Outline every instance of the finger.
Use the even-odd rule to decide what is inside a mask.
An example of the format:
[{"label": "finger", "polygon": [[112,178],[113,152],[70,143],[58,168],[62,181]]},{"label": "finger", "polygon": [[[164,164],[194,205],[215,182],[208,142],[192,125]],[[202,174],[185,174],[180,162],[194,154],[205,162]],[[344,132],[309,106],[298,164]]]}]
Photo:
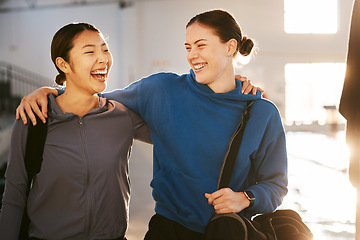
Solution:
[{"label": "finger", "polygon": [[[24,109],[27,115],[34,126],[37,124],[36,118],[30,105],[28,104],[26,104],[25,107],[25,109]],[[26,118],[25,112],[24,115]]]},{"label": "finger", "polygon": [[208,204],[210,204],[211,205],[213,201],[212,195],[207,193],[205,193],[205,196],[208,200]]},{"label": "finger", "polygon": [[222,213],[233,212],[235,212],[234,207],[231,203],[230,201],[227,201],[217,204],[214,205],[214,210]]},{"label": "finger", "polygon": [[37,112],[37,114],[41,120],[45,123],[46,121],[45,117],[46,119],[47,117],[47,107],[48,103],[47,98],[41,100],[40,101],[39,99],[38,104],[41,108],[41,112],[40,116]]},{"label": "finger", "polygon": [[242,82],[246,82],[247,81],[247,77],[243,77],[239,75],[236,75],[239,77],[235,79],[237,79],[241,81]]},{"label": "finger", "polygon": [[259,91],[260,91],[262,95],[265,91],[261,88],[259,87],[254,87],[252,90],[253,95],[256,95],[258,90]]},{"label": "finger", "polygon": [[[39,117],[41,121],[45,123],[46,121],[45,117],[43,115],[42,111],[40,109],[38,104],[31,104],[31,108],[32,110],[31,114],[34,116],[35,120],[35,123],[36,125],[36,121],[35,114]],[[27,112],[29,116],[30,118],[30,116],[29,112]]]},{"label": "finger", "polygon": [[56,95],[58,95],[58,90],[54,88],[51,88],[50,91],[50,93],[52,93]]},{"label": "finger", "polygon": [[248,78],[245,77],[240,76],[242,75],[235,75],[235,79],[242,81],[242,82]]},{"label": "finger", "polygon": [[[206,196],[208,199],[208,204],[212,205],[216,204],[213,202],[216,201],[219,197],[216,196],[218,195],[210,194],[206,194]],[[217,202],[219,202],[218,200]]]},{"label": "finger", "polygon": [[28,124],[27,119],[26,115],[22,106],[20,105],[16,110],[17,119],[18,119],[22,118],[21,119],[26,126],[27,122]]},{"label": "finger", "polygon": [[17,107],[16,110],[16,120],[19,120],[20,118],[19,107]]},{"label": "finger", "polygon": [[213,192],[215,193],[210,194],[206,193],[205,196],[206,197],[208,198],[208,203],[210,204],[214,204],[213,202],[223,194],[221,194],[222,190],[221,188],[220,190]]},{"label": "finger", "polygon": [[251,84],[250,80],[249,83],[245,89],[243,93],[244,94],[249,94],[253,89],[257,90],[255,89],[257,88],[252,85]]},{"label": "finger", "polygon": [[252,87],[250,80],[247,80],[243,81],[243,82],[241,90],[241,94],[242,92],[244,94],[247,88],[249,88],[249,86]]},{"label": "finger", "polygon": [[235,212],[233,209],[229,208],[221,208],[217,210],[215,210],[215,213],[220,214],[231,213]]},{"label": "finger", "polygon": [[228,188],[224,188],[224,189],[219,190],[219,194],[213,201],[213,205],[226,204],[226,203],[229,204],[229,200],[231,200],[231,196],[233,193],[233,191],[232,190]]},{"label": "finger", "polygon": [[225,204],[223,203],[227,200],[224,198],[224,195],[221,196],[213,200],[212,204],[215,206],[217,206],[223,204]]},{"label": "finger", "polygon": [[257,94],[257,90],[259,90],[257,88],[253,88],[252,90],[252,94],[255,95]]},{"label": "finger", "polygon": [[222,209],[228,208],[230,207],[225,204],[227,203],[220,203],[222,204],[218,204],[214,205],[214,206],[215,211],[218,211]]},{"label": "finger", "polygon": [[223,200],[220,199],[224,196],[224,195],[226,192],[226,187],[225,189],[221,189],[211,194],[212,202],[213,205],[217,203],[217,204],[223,201]]}]

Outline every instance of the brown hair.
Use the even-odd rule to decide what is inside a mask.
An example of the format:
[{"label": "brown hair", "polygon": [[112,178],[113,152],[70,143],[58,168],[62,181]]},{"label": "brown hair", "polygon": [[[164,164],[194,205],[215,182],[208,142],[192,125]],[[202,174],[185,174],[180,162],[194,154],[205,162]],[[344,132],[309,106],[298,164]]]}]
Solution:
[{"label": "brown hair", "polygon": [[[237,50],[241,55],[246,56],[250,54],[254,46],[254,42],[250,39],[245,36],[243,36],[239,25],[233,16],[229,13],[225,11],[221,10],[212,10],[197,15],[190,20],[186,26],[186,28],[192,24],[197,22],[198,23],[212,28],[219,37],[223,43],[227,42],[231,39],[235,39],[237,42]],[[234,56],[237,54],[235,52]]]},{"label": "brown hair", "polygon": [[59,85],[63,85],[66,79],[65,73],[60,70],[56,65],[56,58],[59,57],[63,58],[67,63],[70,59],[69,51],[73,48],[73,44],[74,38],[82,32],[86,30],[94,31],[100,33],[100,31],[94,26],[90,24],[86,23],[71,23],[64,26],[56,32],[52,40],[51,47],[51,58],[56,68],[59,73],[55,78],[55,82]]}]

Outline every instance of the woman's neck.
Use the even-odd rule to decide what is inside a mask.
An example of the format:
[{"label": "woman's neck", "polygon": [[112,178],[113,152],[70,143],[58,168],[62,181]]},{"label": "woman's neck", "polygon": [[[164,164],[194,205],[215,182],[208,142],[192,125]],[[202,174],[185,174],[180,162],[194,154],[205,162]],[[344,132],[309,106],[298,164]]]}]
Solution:
[{"label": "woman's neck", "polygon": [[95,93],[94,95],[82,93],[78,91],[73,93],[70,89],[66,88],[65,92],[63,94],[56,98],[56,101],[63,113],[68,112],[72,113],[80,117],[84,116],[87,113],[91,110],[98,107],[99,105],[99,98]]},{"label": "woman's neck", "polygon": [[235,75],[233,67],[231,65],[231,68],[230,68],[225,71],[224,71],[222,75],[218,77],[218,79],[212,83],[207,85],[216,93],[225,93],[233,90],[236,88]]}]

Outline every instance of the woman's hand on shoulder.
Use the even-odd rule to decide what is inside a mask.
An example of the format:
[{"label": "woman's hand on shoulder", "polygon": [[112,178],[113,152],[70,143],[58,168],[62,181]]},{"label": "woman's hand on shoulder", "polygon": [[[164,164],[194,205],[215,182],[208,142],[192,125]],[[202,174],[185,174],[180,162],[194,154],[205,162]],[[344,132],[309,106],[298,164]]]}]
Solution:
[{"label": "woman's hand on shoulder", "polygon": [[48,101],[47,96],[51,93],[58,94],[58,91],[54,88],[47,87],[43,87],[34,91],[28,95],[24,97],[23,98],[20,103],[16,110],[16,119],[20,119],[21,118],[24,124],[27,124],[27,114],[33,125],[36,125],[36,118],[34,114],[36,114],[44,123],[46,122],[47,114],[47,107]]},{"label": "woman's hand on shoulder", "polygon": [[258,90],[262,93],[264,93],[264,90],[262,88],[252,85],[251,81],[246,78],[247,77],[243,77],[240,75],[236,75],[235,78],[243,83],[242,90],[241,88],[241,93],[245,94],[249,94],[251,91],[253,95],[256,95],[257,90]]}]

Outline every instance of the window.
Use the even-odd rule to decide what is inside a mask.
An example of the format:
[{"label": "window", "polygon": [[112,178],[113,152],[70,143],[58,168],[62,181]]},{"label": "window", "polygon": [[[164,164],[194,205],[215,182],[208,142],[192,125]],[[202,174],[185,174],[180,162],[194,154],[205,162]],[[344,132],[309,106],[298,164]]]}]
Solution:
[{"label": "window", "polygon": [[337,32],[337,17],[338,13],[337,6],[337,0],[284,0],[284,27],[286,33],[297,34],[333,34]]},{"label": "window", "polygon": [[285,81],[286,85],[285,92],[285,98],[286,102],[285,111],[285,117],[287,122],[308,122],[319,121],[319,123],[325,123],[328,116],[325,106],[333,106],[337,107],[339,103],[342,91],[346,68],[346,63],[307,63],[303,64],[285,64]]}]

